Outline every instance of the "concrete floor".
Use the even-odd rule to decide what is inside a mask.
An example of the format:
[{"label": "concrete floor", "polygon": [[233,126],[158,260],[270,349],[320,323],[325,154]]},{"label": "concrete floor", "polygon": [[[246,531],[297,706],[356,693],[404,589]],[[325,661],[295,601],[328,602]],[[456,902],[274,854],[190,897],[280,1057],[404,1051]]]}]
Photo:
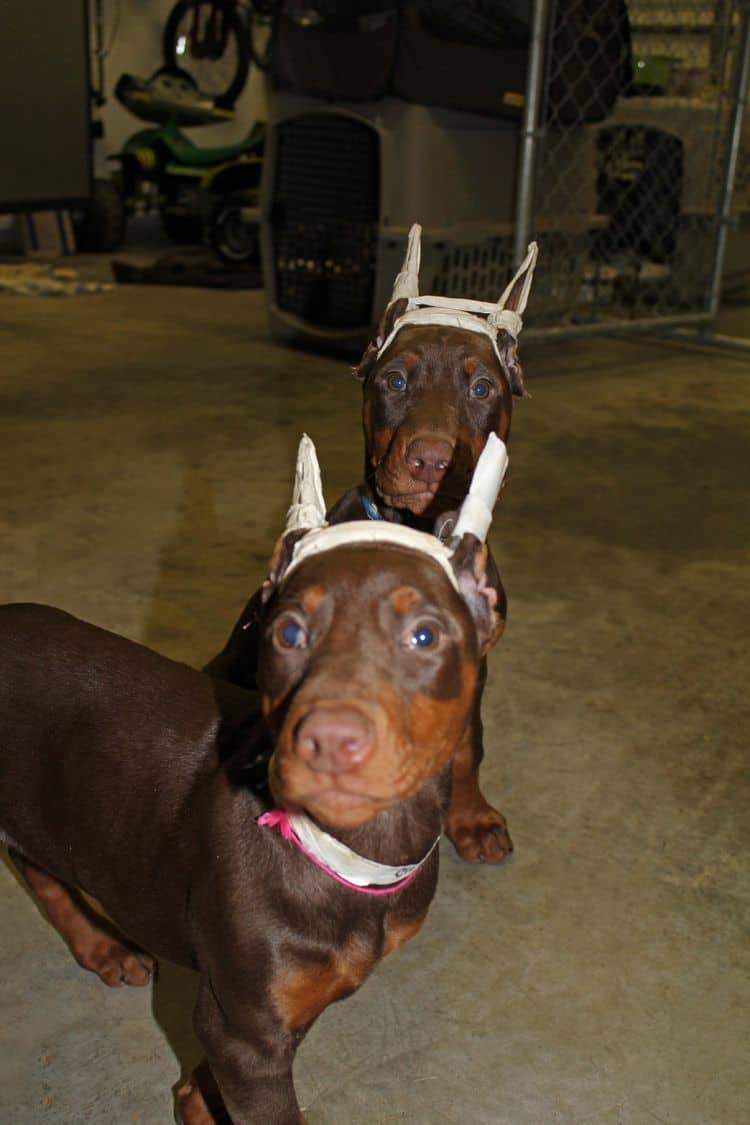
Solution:
[{"label": "concrete floor", "polygon": [[[325,1013],[298,1055],[297,1085],[311,1125],[448,1125],[739,1125],[750,1121],[750,943],[748,939],[748,594],[750,359],[633,339],[525,346],[527,381],[534,397],[516,407],[509,488],[491,537],[510,598],[509,627],[493,657],[485,713],[489,753],[484,788],[509,817],[517,852],[502,869],[463,866],[446,843],[438,897],[421,935],[381,967],[355,997]],[[283,349],[268,340],[260,293],[124,288],[111,294],[69,299],[1,298],[0,589],[4,600],[47,601],[197,665],[213,653],[263,571],[288,502],[293,452],[303,426],[318,442],[329,500],[359,479],[359,390],[343,362]],[[155,989],[110,991],[77,967],[5,866],[0,868],[3,1021],[0,1031],[0,1120],[17,1125],[171,1121],[171,1087],[196,1053],[189,1031],[192,977],[165,967]],[[733,310],[722,327],[750,334],[748,310]]]}]

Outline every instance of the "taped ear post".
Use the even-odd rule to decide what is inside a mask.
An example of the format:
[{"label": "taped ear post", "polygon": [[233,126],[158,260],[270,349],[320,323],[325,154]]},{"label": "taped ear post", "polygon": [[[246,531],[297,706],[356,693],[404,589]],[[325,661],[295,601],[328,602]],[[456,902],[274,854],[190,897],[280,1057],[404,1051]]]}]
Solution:
[{"label": "taped ear post", "polygon": [[307,434],[303,434],[298,446],[291,506],[288,510],[285,531],[287,532],[301,528],[308,529],[324,526],[326,522],[326,508],[322,488],[320,469],[315,446]]},{"label": "taped ear post", "polygon": [[490,434],[475,467],[468,493],[461,506],[453,535],[457,542],[466,534],[471,534],[481,542],[485,541],[492,519],[492,515],[507,468],[508,462],[507,446],[496,434]]}]

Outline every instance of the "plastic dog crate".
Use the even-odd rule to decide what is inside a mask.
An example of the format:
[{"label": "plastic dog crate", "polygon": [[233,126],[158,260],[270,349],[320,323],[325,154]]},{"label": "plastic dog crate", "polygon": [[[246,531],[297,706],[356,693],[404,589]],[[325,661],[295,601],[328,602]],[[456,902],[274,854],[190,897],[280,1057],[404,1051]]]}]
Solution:
[{"label": "plastic dog crate", "polygon": [[[422,223],[422,291],[492,300],[500,295],[512,271],[512,240],[519,141],[517,124],[494,118],[385,99],[354,107],[281,93],[272,95],[262,194],[262,244],[269,316],[273,335],[287,340],[354,351],[361,348],[386,305],[404,253],[408,230],[414,220]],[[555,150],[557,161],[566,160],[579,187],[558,200],[548,216],[540,215],[534,233],[542,245],[559,230],[582,235],[572,262],[555,262],[556,275],[540,269],[533,302],[533,317],[552,316],[571,303],[580,283],[586,256],[586,239],[595,206],[594,140],[588,125],[566,130]]]}]

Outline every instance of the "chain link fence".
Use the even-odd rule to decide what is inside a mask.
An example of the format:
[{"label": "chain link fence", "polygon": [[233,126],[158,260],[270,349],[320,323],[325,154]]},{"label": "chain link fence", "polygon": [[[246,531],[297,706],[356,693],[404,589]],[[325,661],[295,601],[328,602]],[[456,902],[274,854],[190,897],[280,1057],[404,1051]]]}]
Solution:
[{"label": "chain link fence", "polygon": [[750,0],[462,0],[357,0],[346,6],[319,0],[315,22],[295,0],[281,4],[269,90],[269,124],[261,208],[263,253],[271,330],[284,338],[355,349],[366,340],[388,299],[411,222],[423,224],[421,281],[425,292],[495,301],[534,237],[541,249],[529,319],[531,332],[564,333],[640,327],[711,324],[715,320],[735,176],[734,214],[750,211],[750,127],[744,148],[738,143],[750,51]]},{"label": "chain link fence", "polygon": [[[743,3],[732,0],[627,0],[558,0],[543,5],[538,31],[539,77],[526,121],[527,159],[521,177],[517,254],[529,234],[540,242],[540,263],[535,294],[535,327],[563,323],[569,326],[606,326],[706,318],[719,301],[721,225],[731,194],[729,180],[739,162],[733,216],[750,209],[750,182],[746,162],[750,133],[733,164],[730,158],[737,138],[741,70],[748,24]],[[619,80],[620,94],[610,99],[607,85]]]}]

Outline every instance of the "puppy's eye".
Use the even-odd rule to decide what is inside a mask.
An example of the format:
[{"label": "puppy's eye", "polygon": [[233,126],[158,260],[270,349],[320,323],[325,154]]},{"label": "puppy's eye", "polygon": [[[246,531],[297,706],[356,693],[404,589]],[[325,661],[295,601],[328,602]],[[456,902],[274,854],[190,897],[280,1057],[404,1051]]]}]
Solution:
[{"label": "puppy's eye", "polygon": [[471,396],[481,399],[487,398],[491,392],[492,386],[489,380],[482,378],[480,378],[473,383],[470,389]]},{"label": "puppy's eye", "polygon": [[409,646],[414,649],[424,649],[436,647],[439,637],[439,632],[435,625],[425,623],[421,623],[412,629],[409,633],[407,638]]},{"label": "puppy's eye", "polygon": [[398,372],[393,372],[388,376],[387,383],[391,390],[398,391],[402,391],[406,389],[407,383],[405,376]]},{"label": "puppy's eye", "polygon": [[274,641],[278,647],[285,650],[306,648],[308,640],[306,630],[297,620],[291,617],[282,617],[276,624],[274,628]]}]

